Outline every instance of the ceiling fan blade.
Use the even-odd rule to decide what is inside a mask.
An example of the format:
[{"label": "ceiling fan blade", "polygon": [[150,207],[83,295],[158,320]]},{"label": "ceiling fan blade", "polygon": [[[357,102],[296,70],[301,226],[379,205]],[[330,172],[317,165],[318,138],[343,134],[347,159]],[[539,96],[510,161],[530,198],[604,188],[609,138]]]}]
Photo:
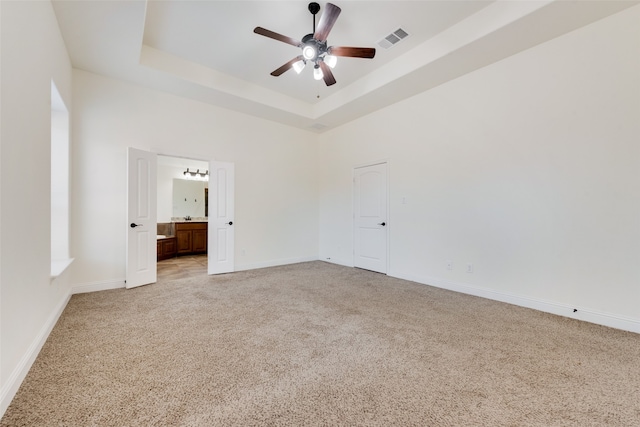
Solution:
[{"label": "ceiling fan blade", "polygon": [[283,42],[297,47],[302,47],[303,45],[300,41],[260,27],[256,27],[253,31],[257,34]]},{"label": "ceiling fan blade", "polygon": [[328,53],[331,55],[345,57],[367,58],[370,59],[374,57],[376,52],[376,48],[354,47],[331,46],[328,50]]},{"label": "ceiling fan blade", "polygon": [[323,77],[324,81],[327,86],[330,86],[336,83],[336,80],[329,66],[323,61],[318,61],[318,64],[323,73]]},{"label": "ceiling fan blade", "polygon": [[283,65],[269,74],[273,75],[271,76],[276,76],[276,77],[281,75],[293,66],[293,64],[303,59],[303,55],[299,55],[293,59]]},{"label": "ceiling fan blade", "polygon": [[341,12],[341,9],[337,6],[331,3],[327,3],[324,12],[323,12],[313,37],[314,39],[322,42],[326,40],[332,28]]}]

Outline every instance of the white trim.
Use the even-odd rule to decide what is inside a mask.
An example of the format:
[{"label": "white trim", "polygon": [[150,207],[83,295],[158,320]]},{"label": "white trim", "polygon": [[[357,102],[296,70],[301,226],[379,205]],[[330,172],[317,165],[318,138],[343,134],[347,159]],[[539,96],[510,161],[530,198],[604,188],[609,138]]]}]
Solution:
[{"label": "white trim", "polygon": [[71,265],[75,258],[67,258],[69,259],[51,260],[51,274],[50,281],[52,282],[58,277]]},{"label": "white trim", "polygon": [[323,259],[320,259],[320,261],[343,266],[348,267],[354,268],[353,262],[348,260],[345,260],[337,258],[327,258]]},{"label": "white trim", "polygon": [[275,260],[257,263],[240,265],[241,266],[236,265],[235,271],[241,271],[272,267],[313,261],[317,261],[320,259],[316,256],[310,256],[308,257],[291,258],[285,259]]},{"label": "white trim", "polygon": [[354,169],[362,168],[382,164],[387,164],[388,166],[389,160],[390,159],[386,158],[385,159],[381,159],[376,161],[367,162],[354,165],[353,168]]},{"label": "white trim", "polygon": [[81,284],[72,286],[70,292],[72,295],[91,292],[115,289],[125,288],[125,279],[121,279],[119,280],[114,280],[97,282]]},{"label": "white trim", "polygon": [[33,364],[52,330],[70,300],[71,294],[69,293],[62,299],[44,324],[42,328],[18,364],[2,387],[0,395],[0,416],[4,415],[7,409]]},{"label": "white trim", "polygon": [[596,311],[591,309],[563,304],[546,300],[495,291],[459,282],[454,282],[432,277],[388,273],[390,276],[427,285],[507,303],[544,312],[605,326],[636,333],[640,333],[640,319],[636,319],[618,315]]}]

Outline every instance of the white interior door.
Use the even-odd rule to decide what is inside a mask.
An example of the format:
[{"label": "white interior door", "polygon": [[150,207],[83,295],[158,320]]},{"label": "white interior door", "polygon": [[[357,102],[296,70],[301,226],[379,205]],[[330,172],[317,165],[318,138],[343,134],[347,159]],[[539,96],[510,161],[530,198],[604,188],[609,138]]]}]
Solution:
[{"label": "white interior door", "polygon": [[157,232],[156,226],[157,216],[156,200],[157,196],[157,174],[156,170],[157,162],[156,154],[130,148],[128,148],[128,159],[127,179],[128,187],[127,220],[126,271],[126,287],[130,288],[156,282]]},{"label": "white interior door", "polygon": [[234,271],[234,231],[235,227],[234,218],[234,163],[210,161],[208,233],[208,274],[220,274]]},{"label": "white interior door", "polygon": [[354,169],[354,266],[386,274],[387,270],[387,244],[388,214],[387,163],[381,163]]}]

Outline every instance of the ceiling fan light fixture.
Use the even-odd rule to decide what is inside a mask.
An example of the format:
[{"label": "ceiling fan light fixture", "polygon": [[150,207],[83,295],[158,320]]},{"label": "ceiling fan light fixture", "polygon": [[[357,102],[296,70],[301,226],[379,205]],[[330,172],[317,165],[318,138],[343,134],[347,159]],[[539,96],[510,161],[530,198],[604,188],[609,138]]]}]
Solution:
[{"label": "ceiling fan light fixture", "polygon": [[314,64],[313,74],[316,80],[324,80],[326,86],[334,85],[336,80],[331,69],[335,67],[337,62],[337,56],[372,59],[375,55],[375,48],[335,46],[328,46],[327,38],[341,12],[341,8],[331,3],[327,2],[319,23],[316,28],[316,15],[320,9],[320,5],[313,1],[309,6],[309,10],[313,16],[313,32],[306,35],[299,40],[259,27],[255,27],[253,32],[260,35],[294,46],[302,50],[302,54],[292,59],[269,74],[277,77],[292,68],[299,74],[308,61]]},{"label": "ceiling fan light fixture", "polygon": [[333,55],[329,55],[327,54],[324,58],[324,62],[331,68],[335,68],[336,64],[337,64],[337,57]]},{"label": "ceiling fan light fixture", "polygon": [[316,58],[317,54],[316,48],[312,45],[309,44],[304,47],[302,52],[303,56],[306,60],[313,60]]},{"label": "ceiling fan light fixture", "polygon": [[293,64],[292,67],[297,74],[300,74],[305,67],[306,63],[305,61],[301,59]]},{"label": "ceiling fan light fixture", "polygon": [[324,78],[323,73],[319,66],[319,65],[316,64],[314,67],[314,73],[313,73],[315,81],[316,80],[320,80]]}]

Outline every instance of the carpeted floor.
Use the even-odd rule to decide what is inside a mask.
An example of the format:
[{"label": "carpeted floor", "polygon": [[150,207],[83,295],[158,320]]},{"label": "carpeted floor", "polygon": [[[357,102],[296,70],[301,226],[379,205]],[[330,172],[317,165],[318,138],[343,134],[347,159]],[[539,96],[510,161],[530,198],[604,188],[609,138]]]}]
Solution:
[{"label": "carpeted floor", "polygon": [[115,290],[73,296],[2,421],[1,426],[331,426],[640,426],[640,335],[634,334],[400,280],[374,273],[320,262],[313,262],[216,276],[171,280],[131,290]]}]

